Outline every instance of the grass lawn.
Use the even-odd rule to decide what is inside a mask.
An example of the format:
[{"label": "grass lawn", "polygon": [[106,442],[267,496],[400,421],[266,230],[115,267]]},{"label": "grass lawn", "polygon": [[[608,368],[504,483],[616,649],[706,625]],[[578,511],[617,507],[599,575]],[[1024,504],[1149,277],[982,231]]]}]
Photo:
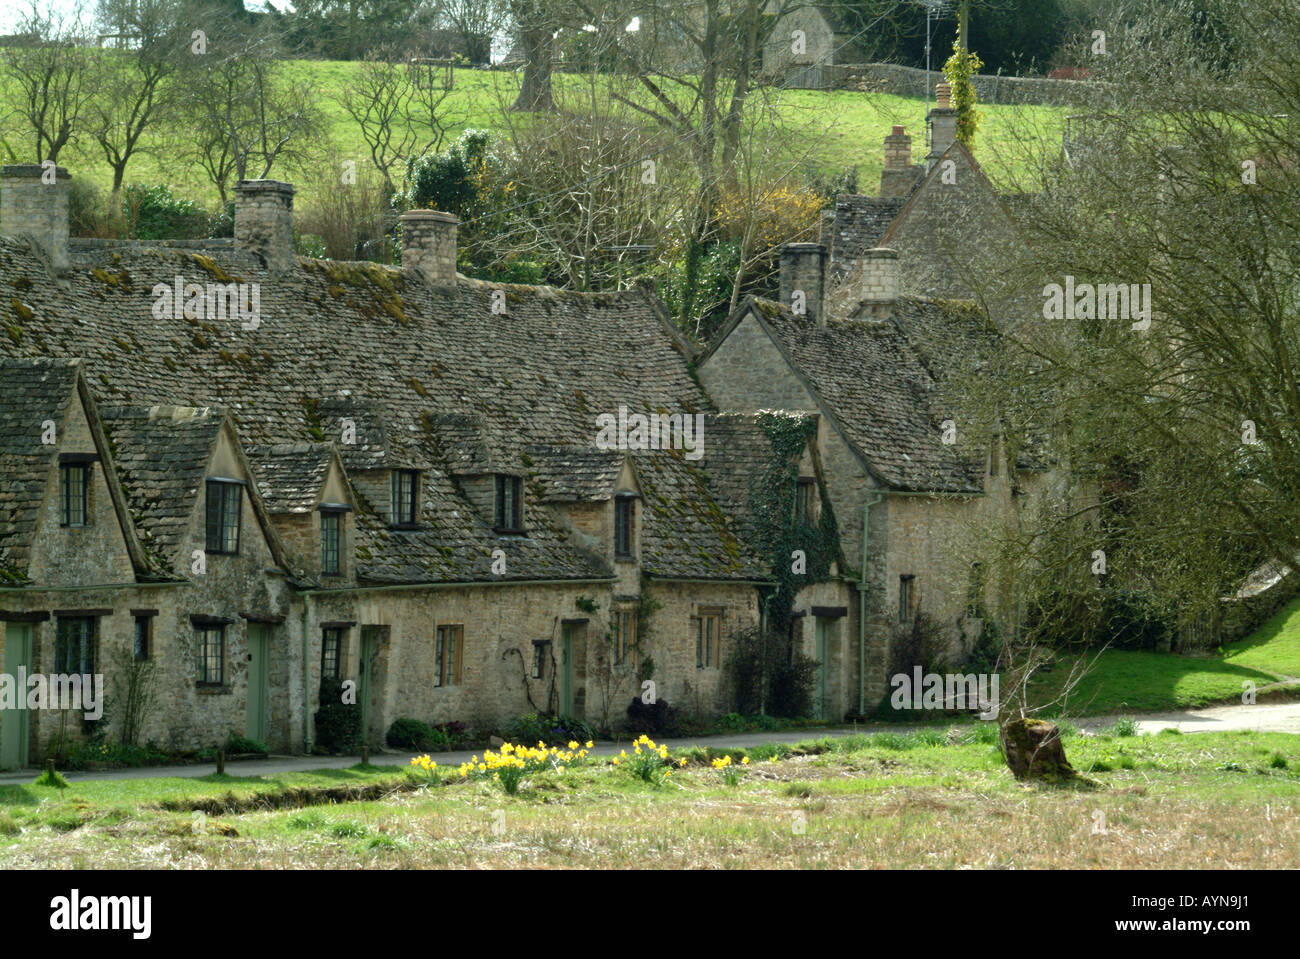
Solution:
[{"label": "grass lawn", "polygon": [[[1192,658],[1151,652],[1108,650],[1097,656],[1090,672],[1074,690],[1065,710],[1069,715],[1101,715],[1134,711],[1162,711],[1206,706],[1216,703],[1240,702],[1244,681],[1253,681],[1258,688],[1300,676],[1300,597],[1283,608],[1252,635],[1236,643],[1225,645],[1214,657]],[[1042,675],[1034,688],[1040,697],[1048,700],[1066,678],[1074,657],[1063,657],[1053,672]]]},{"label": "grass lawn", "polygon": [[[852,91],[785,90],[778,93],[773,106],[787,128],[782,143],[767,152],[778,176],[792,166],[803,176],[834,174],[856,164],[862,192],[875,193],[883,161],[883,139],[893,123],[905,124],[913,137],[913,159],[919,161],[924,153],[924,100]],[[985,117],[978,136],[976,152],[994,178],[1021,177],[1027,173],[1016,148],[1022,141],[1041,138],[1058,143],[1067,108],[981,105]],[[518,91],[519,75],[510,72],[457,69],[453,90],[448,99],[448,137],[452,139],[468,127],[504,131],[508,109]],[[146,131],[142,149],[127,168],[127,183],[164,183],[211,210],[217,207],[217,194],[199,167],[168,149],[156,130]],[[341,157],[369,164],[368,151],[353,121],[334,98],[358,64],[332,61],[293,61],[291,69],[314,80],[321,90],[326,135]],[[107,191],[112,179],[99,147],[88,136],[66,147],[58,161],[76,176],[90,179]],[[335,188],[338,172],[326,169],[330,161],[325,151],[301,168],[276,166],[271,176],[295,181],[301,192],[300,205],[309,205],[317,191]],[[33,160],[31,137],[12,116],[0,120],[0,153],[6,162]],[[565,101],[563,90],[587,83],[585,78],[557,73],[554,78],[562,105]],[[517,114],[508,119],[513,123],[532,122]],[[633,87],[632,98],[650,100]]]},{"label": "grass lawn", "polygon": [[[681,751],[690,763],[659,788],[603,761],[530,775],[515,796],[505,795],[496,780],[461,781],[454,770],[440,771],[443,781],[418,789],[402,770],[367,768],[261,779],[93,781],[66,789],[24,786],[0,790],[0,868],[47,867],[479,868],[498,867],[708,868],[713,867],[1074,867],[1095,868],[1296,867],[1300,856],[1300,736],[1236,733],[1127,737],[1066,735],[1066,753],[1090,782],[1071,788],[1019,784],[1003,766],[991,724],[959,729],[857,737],[750,749],[737,786],[727,786],[703,749]],[[251,811],[238,797],[340,783],[392,785],[392,792],[370,801]],[[190,806],[226,800],[246,811],[196,817]]]}]

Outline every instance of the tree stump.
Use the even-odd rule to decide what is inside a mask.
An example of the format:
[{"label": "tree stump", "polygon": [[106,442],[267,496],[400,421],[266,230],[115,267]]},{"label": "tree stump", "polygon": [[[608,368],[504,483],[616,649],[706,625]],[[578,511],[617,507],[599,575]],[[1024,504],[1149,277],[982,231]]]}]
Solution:
[{"label": "tree stump", "polygon": [[1045,720],[1020,718],[1010,720],[1001,728],[1001,740],[1007,765],[1018,780],[1039,779],[1054,781],[1074,778],[1077,774],[1067,760],[1056,724]]}]

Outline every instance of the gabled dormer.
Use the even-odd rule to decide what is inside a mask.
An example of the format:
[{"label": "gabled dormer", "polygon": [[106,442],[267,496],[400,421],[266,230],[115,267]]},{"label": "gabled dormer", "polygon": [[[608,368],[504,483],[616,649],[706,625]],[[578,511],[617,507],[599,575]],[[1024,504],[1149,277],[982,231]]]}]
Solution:
[{"label": "gabled dormer", "polygon": [[355,523],[355,498],[336,447],[331,443],[297,443],[248,447],[247,452],[257,478],[257,484],[277,531],[284,541],[295,568],[300,568],[326,585],[349,581],[354,577]]},{"label": "gabled dormer", "polygon": [[116,406],[102,408],[106,431],[114,447],[119,474],[143,542],[175,574],[207,582],[273,567],[287,568],[283,548],[272,526],[252,471],[234,429],[222,409],[172,406]]},{"label": "gabled dormer", "polygon": [[0,360],[0,474],[4,475],[0,529],[0,582],[55,585],[128,583],[155,572],[136,537],[113,466],[111,449],[77,360]]}]

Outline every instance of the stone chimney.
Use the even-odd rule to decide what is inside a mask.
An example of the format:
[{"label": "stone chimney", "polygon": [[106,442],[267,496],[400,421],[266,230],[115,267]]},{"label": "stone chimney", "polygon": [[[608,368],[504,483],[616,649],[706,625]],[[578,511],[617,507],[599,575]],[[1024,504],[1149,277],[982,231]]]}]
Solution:
[{"label": "stone chimney", "polygon": [[33,240],[45,254],[56,271],[64,271],[68,265],[70,173],[63,167],[46,168],[37,164],[19,164],[0,167],[0,233],[10,236],[26,236]]},{"label": "stone chimney", "polygon": [[936,105],[928,114],[928,119],[930,134],[930,150],[927,160],[930,168],[956,140],[957,112],[952,105],[950,84],[945,83],[936,84]]},{"label": "stone chimney", "polygon": [[270,271],[279,272],[293,268],[298,263],[293,248],[293,205],[294,187],[290,183],[274,180],[239,180],[235,186],[235,216],[234,237],[236,249],[253,253],[260,257]]},{"label": "stone chimney", "polygon": [[458,218],[452,214],[430,210],[412,210],[401,215],[402,251],[402,267],[419,272],[430,283],[436,285],[452,285],[456,279]]},{"label": "stone chimney", "polygon": [[821,243],[786,243],[780,249],[779,294],[780,303],[798,313],[802,309],[803,314],[819,325],[825,325],[824,305],[826,249]]},{"label": "stone chimney", "polygon": [[896,249],[877,247],[863,253],[860,262],[860,307],[857,314],[857,318],[884,319],[892,313],[898,301],[900,290],[900,273],[899,256]]},{"label": "stone chimney", "polygon": [[880,195],[884,197],[900,197],[908,195],[916,177],[916,171],[912,170],[911,151],[911,137],[906,134],[904,125],[894,125],[891,134],[884,138],[884,168],[882,172]]}]

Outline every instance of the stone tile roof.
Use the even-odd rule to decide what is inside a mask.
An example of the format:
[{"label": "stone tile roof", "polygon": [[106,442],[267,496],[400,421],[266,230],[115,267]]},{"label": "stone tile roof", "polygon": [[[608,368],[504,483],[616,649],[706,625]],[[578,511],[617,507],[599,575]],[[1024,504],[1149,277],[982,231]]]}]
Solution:
[{"label": "stone tile roof", "polygon": [[220,409],[170,406],[103,405],[98,409],[112,448],[117,475],[128,502],[138,536],[146,549],[167,561],[174,561],[190,522],[206,472],[208,462],[226,414]]},{"label": "stone tile roof", "polygon": [[[594,447],[597,416],[620,407],[707,413],[711,404],[689,372],[683,344],[643,289],[614,294],[584,294],[460,279],[452,286],[433,286],[411,273],[367,263],[299,260],[299,269],[272,276],[246,253],[145,247],[83,251],[70,273],[53,283],[26,242],[0,236],[0,285],[23,290],[20,316],[0,304],[0,315],[15,331],[0,338],[0,356],[82,357],[88,384],[103,404],[224,407],[245,446],[339,441],[344,419],[353,418],[358,442],[338,447],[346,470],[404,466],[423,469],[422,529],[398,532],[361,496],[356,510],[358,577],[369,582],[409,582],[591,577],[610,575],[607,567],[577,548],[541,504],[526,502],[527,537],[500,537],[451,481],[452,468],[515,465],[523,473],[522,452],[533,445]],[[656,575],[749,578],[757,574],[729,526],[731,518],[711,499],[703,471],[672,451],[636,454],[637,470],[650,487],[645,559]],[[170,286],[178,274],[190,282],[260,283],[260,324],[250,331],[237,319],[177,318],[167,309],[154,316],[154,286]],[[169,536],[168,516],[159,514],[146,521],[155,540]],[[492,549],[506,549],[508,575],[491,574]],[[507,315],[492,312],[491,293],[506,293]],[[457,415],[474,428],[456,432]],[[130,464],[141,477],[147,465]]]},{"label": "stone tile roof", "polygon": [[826,246],[829,256],[829,279],[838,281],[854,266],[865,252],[877,246],[902,211],[907,202],[905,197],[879,197],[850,194],[836,195],[832,211],[823,224],[821,242]]},{"label": "stone tile roof", "polygon": [[306,513],[314,510],[332,462],[334,447],[332,443],[303,443],[262,446],[252,445],[244,449],[256,476],[258,489],[269,512],[273,514]]},{"label": "stone tile roof", "polygon": [[78,366],[77,361],[40,359],[20,360],[0,358],[0,582],[26,580],[32,543],[58,446],[42,443],[43,423],[51,419],[60,430],[76,386]]},{"label": "stone tile roof", "polygon": [[941,422],[946,416],[937,404],[936,381],[902,330],[914,322],[944,322],[952,312],[950,304],[902,297],[893,318],[885,321],[831,320],[822,326],[807,316],[797,316],[773,301],[751,300],[755,312],[776,337],[784,352],[814,390],[824,408],[871,470],[883,483],[902,491],[982,492],[981,470],[954,447],[941,443]]},{"label": "stone tile roof", "polygon": [[530,446],[524,452],[528,475],[535,483],[543,502],[557,503],[570,502],[601,502],[610,500],[627,454],[616,450],[603,450],[572,446]]}]

